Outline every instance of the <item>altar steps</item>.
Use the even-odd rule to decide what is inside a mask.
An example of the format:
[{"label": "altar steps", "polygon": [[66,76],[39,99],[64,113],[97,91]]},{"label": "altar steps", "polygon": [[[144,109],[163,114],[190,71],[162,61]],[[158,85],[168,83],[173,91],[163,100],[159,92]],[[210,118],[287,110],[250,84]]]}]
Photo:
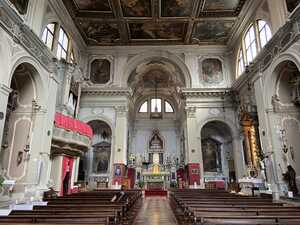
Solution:
[{"label": "altar steps", "polygon": [[148,189],[150,190],[145,190],[145,197],[156,196],[167,197],[168,195],[168,191],[160,189]]}]

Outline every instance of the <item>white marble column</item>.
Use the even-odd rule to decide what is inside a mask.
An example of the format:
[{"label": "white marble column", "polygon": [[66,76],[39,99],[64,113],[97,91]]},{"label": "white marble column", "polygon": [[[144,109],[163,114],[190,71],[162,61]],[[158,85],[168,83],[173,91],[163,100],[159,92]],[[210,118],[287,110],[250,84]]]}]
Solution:
[{"label": "white marble column", "polygon": [[[267,181],[272,187],[273,196],[275,199],[279,199],[280,191],[280,186],[278,176],[278,161],[278,154],[276,148],[279,144],[276,135],[276,124],[279,120],[271,117],[271,109],[268,109],[268,105],[262,97],[264,94],[264,87],[262,77],[261,75],[254,83],[255,93],[259,123],[260,137],[262,150],[267,158],[265,159],[266,163]],[[272,121],[272,123],[269,122]]]},{"label": "white marble column", "polygon": [[243,152],[242,136],[236,136],[234,137],[233,138],[233,148],[234,162],[236,174],[236,177],[237,181],[245,175],[247,169],[245,166],[245,165],[242,152]]},{"label": "white marble column", "polygon": [[118,163],[126,165],[127,163],[127,145],[128,137],[127,139],[128,133],[128,108],[125,106],[116,106],[115,108],[116,112],[115,141],[114,146],[115,146],[114,150],[114,154],[113,163]]},{"label": "white marble column", "polygon": [[49,181],[51,169],[50,153],[51,147],[52,134],[54,123],[54,119],[56,108],[56,96],[58,85],[55,74],[56,72],[56,65],[53,65],[53,73],[48,74],[48,88],[44,92],[46,97],[44,106],[41,102],[41,108],[34,110],[33,115],[33,126],[30,138],[31,141],[29,154],[28,159],[28,167],[27,167],[25,183],[28,184],[28,189],[34,192],[35,191],[36,198],[40,197],[47,189],[47,185]]},{"label": "white marble column", "polygon": [[[0,84],[0,111],[1,115],[0,120],[0,143],[2,146],[2,140],[4,132],[4,129],[6,114],[8,100],[8,97],[12,89],[9,87],[3,84]],[[0,152],[2,148],[1,146],[0,150]],[[1,164],[1,160],[0,162]]]},{"label": "white marble column", "polygon": [[187,149],[188,164],[199,164],[200,168],[200,188],[204,188],[204,174],[203,163],[201,145],[201,137],[199,133],[198,132],[197,125],[198,125],[196,117],[197,108],[195,107],[186,107],[187,123],[186,122],[187,128],[186,138],[187,144]]}]

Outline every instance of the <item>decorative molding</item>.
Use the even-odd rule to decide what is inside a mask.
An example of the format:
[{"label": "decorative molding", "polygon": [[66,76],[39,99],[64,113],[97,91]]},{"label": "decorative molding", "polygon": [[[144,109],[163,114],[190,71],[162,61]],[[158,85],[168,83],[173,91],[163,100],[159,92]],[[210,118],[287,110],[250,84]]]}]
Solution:
[{"label": "decorative molding", "polygon": [[216,89],[218,88],[212,89],[204,89],[195,88],[191,89],[182,89],[182,95],[185,97],[224,97],[229,96],[232,94],[231,89]]},{"label": "decorative molding", "polygon": [[4,94],[5,96],[9,96],[10,92],[11,94],[12,89],[6,85],[4,84],[0,84],[0,92]]},{"label": "decorative molding", "polygon": [[56,62],[55,58],[48,48],[30,28],[26,25],[25,25],[23,21],[17,13],[8,5],[6,1],[0,1],[0,27],[4,29],[12,38],[15,42],[19,44],[32,56],[41,63],[48,72],[53,72],[49,69],[54,67],[50,65]]},{"label": "decorative molding", "polygon": [[132,92],[131,89],[127,88],[113,88],[115,87],[109,88],[104,88],[88,87],[83,87],[82,90],[82,94],[92,95],[105,96],[124,96],[128,97],[132,96]]}]

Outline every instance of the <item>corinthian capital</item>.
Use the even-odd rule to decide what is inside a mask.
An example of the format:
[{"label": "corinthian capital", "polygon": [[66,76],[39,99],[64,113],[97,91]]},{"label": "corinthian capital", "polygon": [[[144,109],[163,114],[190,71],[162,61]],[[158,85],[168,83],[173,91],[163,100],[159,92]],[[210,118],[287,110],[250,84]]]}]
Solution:
[{"label": "corinthian capital", "polygon": [[190,106],[185,108],[187,115],[188,118],[195,118],[196,116],[196,107],[194,106]]}]

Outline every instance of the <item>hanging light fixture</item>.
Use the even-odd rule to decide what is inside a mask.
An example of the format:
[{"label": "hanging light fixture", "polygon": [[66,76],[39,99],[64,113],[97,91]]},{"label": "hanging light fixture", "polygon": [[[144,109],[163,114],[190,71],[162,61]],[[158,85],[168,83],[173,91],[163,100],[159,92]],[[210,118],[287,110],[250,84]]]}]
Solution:
[{"label": "hanging light fixture", "polygon": [[157,78],[156,76],[154,80],[155,96],[155,103],[154,112],[151,112],[151,118],[155,119],[159,119],[162,118],[162,114],[163,113],[159,112],[158,107],[158,98],[157,91],[158,85]]}]

